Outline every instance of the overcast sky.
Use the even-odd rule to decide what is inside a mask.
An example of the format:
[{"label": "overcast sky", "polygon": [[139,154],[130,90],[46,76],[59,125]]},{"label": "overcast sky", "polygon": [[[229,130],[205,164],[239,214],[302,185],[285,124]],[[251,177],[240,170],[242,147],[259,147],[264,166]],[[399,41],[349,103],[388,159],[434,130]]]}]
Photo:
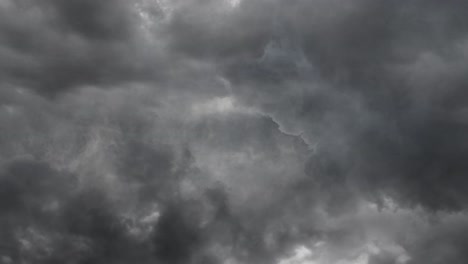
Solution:
[{"label": "overcast sky", "polygon": [[468,2],[463,0],[147,0],[0,0],[0,264],[383,264],[468,264]]}]

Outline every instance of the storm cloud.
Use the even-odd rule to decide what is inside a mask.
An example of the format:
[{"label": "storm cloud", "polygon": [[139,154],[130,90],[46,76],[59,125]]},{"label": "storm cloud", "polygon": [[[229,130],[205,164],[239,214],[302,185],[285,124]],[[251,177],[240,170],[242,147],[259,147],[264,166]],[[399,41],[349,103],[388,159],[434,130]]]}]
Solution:
[{"label": "storm cloud", "polygon": [[241,264],[245,263],[382,264],[467,263],[468,197],[468,95],[466,91],[468,63],[468,4],[460,0],[437,1],[427,0],[392,1],[376,0],[139,0],[135,1],[49,0],[0,0],[0,263],[159,263],[163,264],[216,263]]}]

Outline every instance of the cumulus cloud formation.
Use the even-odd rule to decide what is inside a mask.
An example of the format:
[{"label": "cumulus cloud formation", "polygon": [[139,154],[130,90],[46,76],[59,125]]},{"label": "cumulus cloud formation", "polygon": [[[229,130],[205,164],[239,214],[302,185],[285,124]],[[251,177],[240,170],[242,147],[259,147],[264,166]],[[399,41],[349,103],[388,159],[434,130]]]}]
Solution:
[{"label": "cumulus cloud formation", "polygon": [[106,0],[0,0],[0,263],[54,263],[269,264],[435,264],[468,262],[468,164],[468,94],[465,90],[468,53],[468,32],[465,1],[303,0]]}]

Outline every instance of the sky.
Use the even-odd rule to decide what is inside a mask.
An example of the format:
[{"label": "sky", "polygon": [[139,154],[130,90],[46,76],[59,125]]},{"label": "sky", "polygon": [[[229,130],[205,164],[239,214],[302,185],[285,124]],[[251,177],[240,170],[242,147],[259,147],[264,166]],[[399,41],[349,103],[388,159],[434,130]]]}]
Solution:
[{"label": "sky", "polygon": [[468,2],[460,0],[286,0],[0,0],[0,264],[340,264],[468,264],[468,99],[468,25]]}]

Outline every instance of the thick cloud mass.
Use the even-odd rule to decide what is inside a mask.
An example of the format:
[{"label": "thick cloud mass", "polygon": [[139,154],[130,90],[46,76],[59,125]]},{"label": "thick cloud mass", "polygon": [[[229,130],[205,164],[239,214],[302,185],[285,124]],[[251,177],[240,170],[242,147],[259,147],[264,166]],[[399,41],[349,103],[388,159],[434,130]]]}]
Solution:
[{"label": "thick cloud mass", "polygon": [[0,263],[125,264],[129,263],[194,264],[293,264],[435,264],[468,262],[468,94],[466,90],[468,63],[468,21],[465,1],[305,0],[107,0],[0,0]]}]

